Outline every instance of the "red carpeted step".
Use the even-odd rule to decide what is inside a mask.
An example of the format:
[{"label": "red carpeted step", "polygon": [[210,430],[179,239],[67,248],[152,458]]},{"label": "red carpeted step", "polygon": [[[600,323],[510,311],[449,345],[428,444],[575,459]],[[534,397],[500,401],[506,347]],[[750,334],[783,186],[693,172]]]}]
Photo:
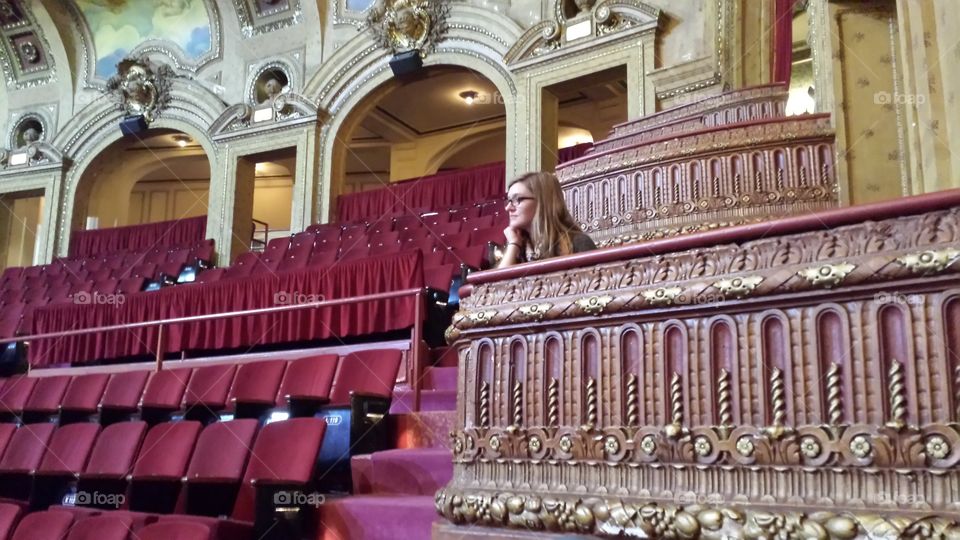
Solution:
[{"label": "red carpeted step", "polygon": [[[425,389],[421,391],[421,395],[419,412],[439,411],[452,411],[456,409],[457,395],[456,390],[437,390]],[[390,410],[390,414],[396,415],[417,412],[414,408],[413,390],[405,389],[395,389],[393,395]]]},{"label": "red carpeted step", "polygon": [[433,496],[415,496],[397,497],[373,495],[362,495],[349,497],[333,501],[328,500],[321,508],[320,520],[324,527],[319,540],[427,540],[431,538],[432,524],[440,519],[436,511]]},{"label": "red carpeted step", "polygon": [[458,357],[456,349],[452,347],[439,347],[437,348],[431,349],[430,354],[431,360],[431,364],[438,367],[458,367]]},{"label": "red carpeted step", "polygon": [[422,449],[398,449],[372,453],[373,471],[370,479],[372,494],[409,495],[433,495],[450,481],[453,473],[452,454],[448,449],[426,448]]},{"label": "red carpeted step", "polygon": [[427,368],[424,372],[422,384],[422,388],[436,390],[456,390],[457,386],[457,381],[458,367],[441,367],[440,366]]}]

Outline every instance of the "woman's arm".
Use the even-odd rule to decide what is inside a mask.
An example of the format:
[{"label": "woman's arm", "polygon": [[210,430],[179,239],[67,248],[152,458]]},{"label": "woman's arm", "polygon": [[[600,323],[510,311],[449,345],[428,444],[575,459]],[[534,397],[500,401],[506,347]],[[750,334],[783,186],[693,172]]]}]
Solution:
[{"label": "woman's arm", "polygon": [[497,268],[503,268],[514,265],[519,263],[523,247],[523,236],[518,230],[508,226],[504,231],[504,233],[507,243],[504,248],[504,253]]}]

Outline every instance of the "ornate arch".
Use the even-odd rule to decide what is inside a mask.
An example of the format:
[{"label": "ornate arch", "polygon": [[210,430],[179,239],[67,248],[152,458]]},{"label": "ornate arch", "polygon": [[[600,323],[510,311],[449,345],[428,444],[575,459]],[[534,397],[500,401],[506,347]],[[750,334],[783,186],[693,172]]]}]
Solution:
[{"label": "ornate arch", "polygon": [[[61,131],[53,142],[54,146],[61,149],[72,165],[65,173],[61,200],[59,204],[56,254],[65,255],[69,244],[70,231],[82,217],[75,215],[78,191],[83,174],[102,152],[122,137],[118,127],[124,113],[106,98],[96,101],[79,112]],[[217,151],[216,143],[210,138],[207,129],[225,108],[225,104],[205,87],[193,81],[182,79],[175,79],[172,85],[169,102],[155,121],[151,124],[151,128],[165,128],[178,130],[187,134],[200,144],[210,161],[211,173],[211,191],[220,179],[215,173],[217,169],[216,157]]]},{"label": "ornate arch", "polygon": [[[331,183],[331,163],[336,137],[350,113],[372,93],[394,78],[389,66],[389,53],[378,46],[369,33],[362,33],[344,45],[307,81],[302,94],[316,103],[330,120],[320,128],[318,174],[321,184],[318,192],[316,213],[322,220],[328,216],[330,201],[328,196]],[[510,46],[522,33],[522,29],[506,16],[466,4],[453,4],[447,21],[448,32],[424,60],[424,66],[445,65],[461,66],[476,71],[492,82],[504,98],[507,118],[507,138],[516,137],[513,125],[518,92],[514,77],[502,59]],[[508,144],[507,164],[513,161],[509,151],[518,144]]]}]

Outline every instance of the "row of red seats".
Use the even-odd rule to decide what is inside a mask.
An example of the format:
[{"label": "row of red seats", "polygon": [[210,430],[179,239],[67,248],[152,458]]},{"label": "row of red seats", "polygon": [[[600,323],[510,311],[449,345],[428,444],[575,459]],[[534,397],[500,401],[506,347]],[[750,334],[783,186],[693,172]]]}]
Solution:
[{"label": "row of red seats", "polygon": [[208,282],[271,273],[301,270],[308,267],[328,266],[340,261],[352,261],[376,255],[395,253],[417,249],[423,253],[424,270],[428,286],[444,291],[449,291],[452,277],[465,271],[487,268],[489,263],[490,244],[504,244],[503,232],[507,217],[502,204],[498,202],[472,206],[470,213],[462,209],[419,215],[407,215],[370,224],[343,224],[333,223],[311,226],[306,231],[288,237],[271,240],[262,253],[244,253],[228,268],[210,270],[200,275],[197,281]]},{"label": "row of red seats", "polygon": [[[150,428],[144,421],[124,421],[102,428],[96,423],[78,423],[57,427],[51,423],[27,424],[15,429],[11,424],[0,426],[0,493],[8,502],[0,504],[0,521],[11,527],[23,510],[38,510],[17,524],[14,539],[61,540],[70,529],[68,539],[124,540],[154,533],[148,528],[157,522],[169,524],[159,528],[171,538],[185,531],[198,540],[251,538],[263,525],[257,522],[259,492],[280,486],[286,489],[314,489],[316,462],[327,426],[323,418],[294,418],[269,424],[260,429],[257,419],[241,419],[212,423],[205,427],[200,422],[187,420],[161,423]],[[72,482],[76,487],[75,506],[57,506]],[[9,530],[0,530],[1,538],[8,538]]]},{"label": "row of red seats", "polygon": [[207,264],[213,259],[214,245],[212,239],[193,246],[168,249],[159,248],[146,252],[117,253],[104,257],[84,259],[59,259],[50,264],[23,268],[17,267],[7,268],[0,277],[0,337],[9,337],[29,333],[34,309],[43,305],[81,302],[95,294],[108,295],[116,294],[127,295],[141,291],[150,280],[174,281],[187,264]]},{"label": "row of red seats", "polygon": [[401,361],[400,350],[378,350],[355,351],[342,357],[335,355],[313,355],[291,360],[270,360],[239,364],[225,364],[157,371],[137,370],[118,372],[113,374],[93,373],[74,376],[63,375],[43,377],[15,376],[0,383],[0,410],[7,419],[29,422],[48,421],[59,417],[61,423],[88,420],[99,412],[103,423],[126,419],[138,412],[146,419],[162,420],[179,411],[189,416],[201,417],[226,411],[242,416],[256,416],[268,408],[303,402],[348,405],[351,393],[387,397],[391,395]]}]

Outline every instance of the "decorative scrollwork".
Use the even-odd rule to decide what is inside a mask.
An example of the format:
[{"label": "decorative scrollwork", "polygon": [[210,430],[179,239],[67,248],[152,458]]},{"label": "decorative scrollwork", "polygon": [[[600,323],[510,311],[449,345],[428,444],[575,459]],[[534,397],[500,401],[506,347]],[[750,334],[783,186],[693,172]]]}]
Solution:
[{"label": "decorative scrollwork", "polygon": [[602,313],[607,305],[613,300],[613,297],[609,295],[603,295],[601,296],[593,296],[586,298],[577,299],[575,302],[583,312],[593,315],[598,315]]},{"label": "decorative scrollwork", "polygon": [[764,279],[762,276],[750,276],[746,277],[740,277],[721,280],[713,284],[721,293],[726,298],[743,298],[751,294]]},{"label": "decorative scrollwork", "polygon": [[417,50],[424,54],[428,53],[443,37],[447,30],[447,22],[450,8],[447,2],[423,0],[378,0],[368,12],[366,24],[368,29],[380,46],[390,50],[394,53]]},{"label": "decorative scrollwork", "polygon": [[172,82],[176,75],[172,68],[165,64],[155,64],[146,56],[125,58],[117,64],[117,73],[106,82],[106,92],[112,96],[120,109],[129,115],[142,115],[148,123],[153,122],[169,102]]},{"label": "decorative scrollwork", "polygon": [[656,306],[671,305],[680,296],[682,289],[678,287],[663,287],[653,290],[643,291],[642,294],[649,304]]}]

